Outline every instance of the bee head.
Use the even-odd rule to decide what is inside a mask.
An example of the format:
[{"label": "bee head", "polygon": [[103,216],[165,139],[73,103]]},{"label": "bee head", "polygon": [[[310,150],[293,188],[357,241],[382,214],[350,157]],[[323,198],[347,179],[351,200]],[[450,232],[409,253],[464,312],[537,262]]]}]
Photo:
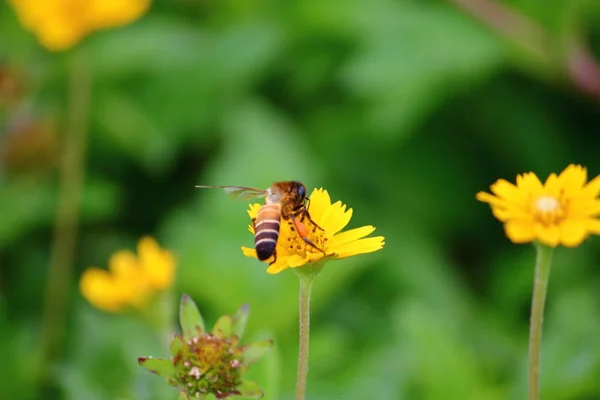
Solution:
[{"label": "bee head", "polygon": [[296,191],[296,200],[298,204],[303,203],[306,197],[306,188],[304,184],[298,181],[294,181],[293,183],[294,183],[292,191]]}]

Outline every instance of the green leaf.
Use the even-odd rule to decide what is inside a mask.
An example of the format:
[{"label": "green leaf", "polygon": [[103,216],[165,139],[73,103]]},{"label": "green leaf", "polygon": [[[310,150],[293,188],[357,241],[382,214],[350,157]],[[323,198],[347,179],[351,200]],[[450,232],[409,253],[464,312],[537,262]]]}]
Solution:
[{"label": "green leaf", "polygon": [[187,393],[183,390],[179,392],[178,400],[190,400],[190,398]]},{"label": "green leaf", "polygon": [[245,330],[249,314],[249,306],[250,305],[246,304],[240,307],[232,319],[232,333],[236,335],[239,338],[241,338]]},{"label": "green leaf", "polygon": [[273,344],[273,340],[266,340],[253,343],[244,347],[243,357],[244,365],[249,365],[257,361],[267,353],[271,348]]},{"label": "green leaf", "polygon": [[170,345],[170,351],[172,356],[175,357],[185,346],[185,344],[181,336],[175,336],[173,340]]},{"label": "green leaf", "polygon": [[213,335],[217,337],[230,337],[232,334],[232,318],[228,315],[224,315],[218,319],[214,326],[212,330]]},{"label": "green leaf", "polygon": [[183,294],[181,299],[180,308],[180,322],[184,339],[188,339],[194,336],[200,330],[199,334],[205,331],[204,321],[195,303],[187,294]]},{"label": "green leaf", "polygon": [[251,381],[244,380],[236,389],[240,392],[239,396],[249,399],[258,399],[262,398],[264,394],[262,390],[255,382]]},{"label": "green leaf", "polygon": [[157,358],[149,358],[139,357],[138,362],[142,367],[151,372],[158,374],[158,375],[168,379],[174,379],[176,376],[176,372],[175,368],[171,359]]}]

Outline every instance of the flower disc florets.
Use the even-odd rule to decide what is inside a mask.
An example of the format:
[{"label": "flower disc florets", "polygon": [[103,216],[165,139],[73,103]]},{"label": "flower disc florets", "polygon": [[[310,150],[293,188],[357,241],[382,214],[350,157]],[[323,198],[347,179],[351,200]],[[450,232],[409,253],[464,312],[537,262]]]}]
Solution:
[{"label": "flower disc florets", "polygon": [[138,361],[144,368],[165,378],[170,385],[182,388],[180,399],[203,398],[210,394],[219,399],[235,396],[251,399],[257,399],[263,397],[263,392],[254,382],[243,379],[243,374],[249,366],[263,356],[272,346],[272,340],[259,341],[245,346],[238,346],[244,330],[248,316],[248,306],[242,306],[233,317],[225,315],[218,319],[210,333],[206,332],[203,320],[195,304],[187,295],[182,295],[180,310],[180,319],[183,335],[175,335],[170,347],[172,358],[167,359],[151,358],[139,358]]},{"label": "flower disc florets", "polygon": [[230,338],[219,338],[211,334],[203,334],[186,341],[178,353],[173,357],[173,362],[177,371],[176,382],[182,385],[188,396],[198,396],[213,393],[218,399],[240,394],[237,388],[241,383],[241,368],[243,364],[242,350],[236,347],[238,340],[237,335]]}]

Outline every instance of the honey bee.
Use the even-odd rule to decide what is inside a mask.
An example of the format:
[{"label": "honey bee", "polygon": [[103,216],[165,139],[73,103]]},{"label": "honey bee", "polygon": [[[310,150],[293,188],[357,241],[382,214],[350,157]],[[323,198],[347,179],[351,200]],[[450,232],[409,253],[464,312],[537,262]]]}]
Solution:
[{"label": "honey bee", "polygon": [[326,253],[316,246],[308,237],[308,230],[303,222],[306,217],[318,229],[323,230],[311,218],[307,207],[306,188],[304,184],[298,181],[283,181],[274,183],[265,190],[239,186],[195,186],[199,188],[216,188],[223,189],[230,195],[234,197],[248,199],[265,197],[265,204],[261,207],[256,216],[252,221],[255,233],[255,249],[259,260],[264,261],[274,256],[273,264],[276,259],[276,246],[279,236],[281,222],[291,220],[297,232],[304,242],[319,251]]}]

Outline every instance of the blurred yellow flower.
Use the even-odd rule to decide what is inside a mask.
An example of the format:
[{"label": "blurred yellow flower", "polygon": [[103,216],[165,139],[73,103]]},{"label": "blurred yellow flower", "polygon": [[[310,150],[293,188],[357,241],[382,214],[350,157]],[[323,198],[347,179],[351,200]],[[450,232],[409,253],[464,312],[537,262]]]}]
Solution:
[{"label": "blurred yellow flower", "polygon": [[[320,249],[326,254],[306,244],[295,230],[291,220],[281,224],[279,236],[276,247],[277,260],[273,263],[273,257],[266,260],[270,265],[266,271],[274,275],[288,268],[296,268],[311,263],[315,263],[326,257],[334,259],[339,259],[376,251],[385,245],[383,236],[364,238],[374,231],[375,227],[369,225],[343,232],[338,234],[349,222],[352,216],[352,209],[346,210],[346,206],[339,201],[333,204],[327,191],[322,189],[314,189],[310,197],[309,208],[310,217],[322,230],[313,225],[308,219],[303,220],[308,232],[308,238]],[[262,205],[258,204],[251,204],[248,211],[250,218],[255,218]],[[252,248],[242,247],[243,254],[249,257],[257,258],[256,250]],[[248,229],[254,234],[254,229],[251,224]]]},{"label": "blurred yellow flower", "polygon": [[126,250],[119,251],[112,256],[109,262],[109,270],[92,267],[84,271],[80,283],[80,289],[84,297],[92,304],[102,310],[113,312],[121,311],[128,306],[143,308],[150,297],[155,293],[170,287],[174,279],[175,263],[172,253],[160,248],[154,239],[145,236],[138,242],[138,256],[131,252]]},{"label": "blurred yellow flower", "polygon": [[9,0],[13,6],[23,26],[32,31],[46,48],[56,51],[65,50],[73,46],[92,31],[125,25],[135,20],[145,13],[149,7],[151,0]]},{"label": "blurred yellow flower", "polygon": [[533,172],[517,175],[516,186],[502,179],[495,182],[490,188],[494,195],[483,192],[477,193],[476,198],[480,201],[489,203],[495,217],[503,223],[507,237],[514,243],[526,243],[536,240],[545,245],[552,247],[559,245],[570,247],[578,246],[591,234],[600,234],[600,221],[597,217],[600,212],[600,200],[596,199],[600,191],[600,175],[587,183],[587,170],[581,166],[571,164],[559,175],[551,174],[543,184]]}]

